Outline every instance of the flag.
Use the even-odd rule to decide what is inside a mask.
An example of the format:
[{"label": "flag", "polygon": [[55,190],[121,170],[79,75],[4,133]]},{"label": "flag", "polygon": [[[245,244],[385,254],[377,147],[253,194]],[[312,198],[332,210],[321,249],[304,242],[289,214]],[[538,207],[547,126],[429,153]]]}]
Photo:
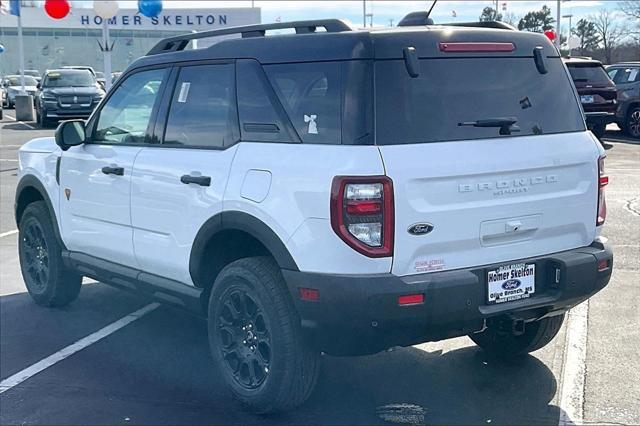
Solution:
[{"label": "flag", "polygon": [[9,13],[16,16],[20,16],[20,0],[9,0]]}]

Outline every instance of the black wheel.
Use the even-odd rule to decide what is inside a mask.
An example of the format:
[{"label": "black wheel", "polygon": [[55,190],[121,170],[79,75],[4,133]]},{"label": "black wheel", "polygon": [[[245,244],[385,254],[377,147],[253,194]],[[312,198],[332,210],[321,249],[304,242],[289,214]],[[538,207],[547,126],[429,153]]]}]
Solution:
[{"label": "black wheel", "polygon": [[213,358],[230,390],[249,410],[259,413],[270,413],[291,409],[304,403],[314,388],[318,374],[319,354],[304,340],[299,319],[277,264],[269,257],[256,257],[237,260],[225,267],[216,280],[210,297],[208,315],[209,340]]},{"label": "black wheel", "polygon": [[624,131],[630,136],[634,138],[640,138],[640,107],[634,107],[629,110],[626,121],[624,127]]},{"label": "black wheel", "polygon": [[81,287],[82,277],[64,266],[61,256],[61,248],[55,235],[49,212],[44,201],[36,201],[27,206],[20,220],[19,233],[19,256],[22,275],[30,295],[37,304],[45,306],[58,307],[65,306],[77,298]]},{"label": "black wheel", "polygon": [[526,323],[524,333],[519,335],[514,335],[510,329],[503,330],[498,327],[492,328],[491,327],[482,332],[469,335],[472,340],[485,351],[494,356],[502,358],[507,358],[515,356],[520,356],[540,349],[548,344],[558,333],[564,320],[564,314]]},{"label": "black wheel", "polygon": [[42,113],[37,109],[36,110],[36,119],[40,128],[46,128],[50,125],[50,121],[46,118],[44,114]]},{"label": "black wheel", "polygon": [[602,124],[597,124],[596,126],[595,124],[591,130],[594,135],[599,139],[602,139],[603,135],[604,136],[606,129],[606,125]]}]

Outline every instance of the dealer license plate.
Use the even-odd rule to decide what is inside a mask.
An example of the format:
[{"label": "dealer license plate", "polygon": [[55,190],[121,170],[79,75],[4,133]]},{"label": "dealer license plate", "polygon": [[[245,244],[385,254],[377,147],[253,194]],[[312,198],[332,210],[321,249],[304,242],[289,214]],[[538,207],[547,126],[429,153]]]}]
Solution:
[{"label": "dealer license plate", "polygon": [[594,96],[592,95],[583,95],[579,98],[581,99],[581,103],[586,104],[590,103],[594,103]]},{"label": "dealer license plate", "polygon": [[535,293],[535,264],[520,263],[502,266],[500,268],[488,271],[487,279],[488,293],[488,304],[495,304],[508,302],[527,298]]}]

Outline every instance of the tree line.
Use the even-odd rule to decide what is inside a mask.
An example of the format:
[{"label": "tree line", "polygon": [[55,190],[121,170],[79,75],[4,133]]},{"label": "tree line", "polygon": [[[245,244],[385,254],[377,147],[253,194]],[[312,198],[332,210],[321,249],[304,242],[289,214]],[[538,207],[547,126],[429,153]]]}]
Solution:
[{"label": "tree line", "polygon": [[[598,13],[579,20],[571,29],[571,34],[577,39],[578,47],[570,50],[566,44],[567,38],[560,34],[563,55],[577,54],[583,56],[589,56],[599,59],[608,64],[618,61],[631,60],[640,60],[640,0],[625,0],[617,2],[617,11],[602,9]],[[522,31],[543,32],[554,28],[555,21],[550,8],[545,5],[539,10],[530,11],[518,20],[514,14],[508,13],[504,15],[491,7],[485,7],[479,18],[480,22],[493,21],[501,21],[509,24]]]}]

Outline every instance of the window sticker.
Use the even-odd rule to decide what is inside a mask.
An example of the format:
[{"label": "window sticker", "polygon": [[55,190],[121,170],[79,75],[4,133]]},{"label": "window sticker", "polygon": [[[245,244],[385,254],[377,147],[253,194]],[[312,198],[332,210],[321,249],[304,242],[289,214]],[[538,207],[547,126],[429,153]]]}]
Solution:
[{"label": "window sticker", "polygon": [[190,86],[190,82],[183,82],[181,86],[180,93],[179,92],[178,102],[181,103],[186,103]]},{"label": "window sticker", "polygon": [[317,124],[316,123],[317,116],[316,114],[306,115],[305,113],[304,118],[304,122],[309,124],[308,125],[308,134],[318,134]]},{"label": "window sticker", "polygon": [[631,82],[635,81],[639,71],[640,71],[640,69],[634,68],[636,69],[631,69],[631,71],[627,81],[630,82]]}]

